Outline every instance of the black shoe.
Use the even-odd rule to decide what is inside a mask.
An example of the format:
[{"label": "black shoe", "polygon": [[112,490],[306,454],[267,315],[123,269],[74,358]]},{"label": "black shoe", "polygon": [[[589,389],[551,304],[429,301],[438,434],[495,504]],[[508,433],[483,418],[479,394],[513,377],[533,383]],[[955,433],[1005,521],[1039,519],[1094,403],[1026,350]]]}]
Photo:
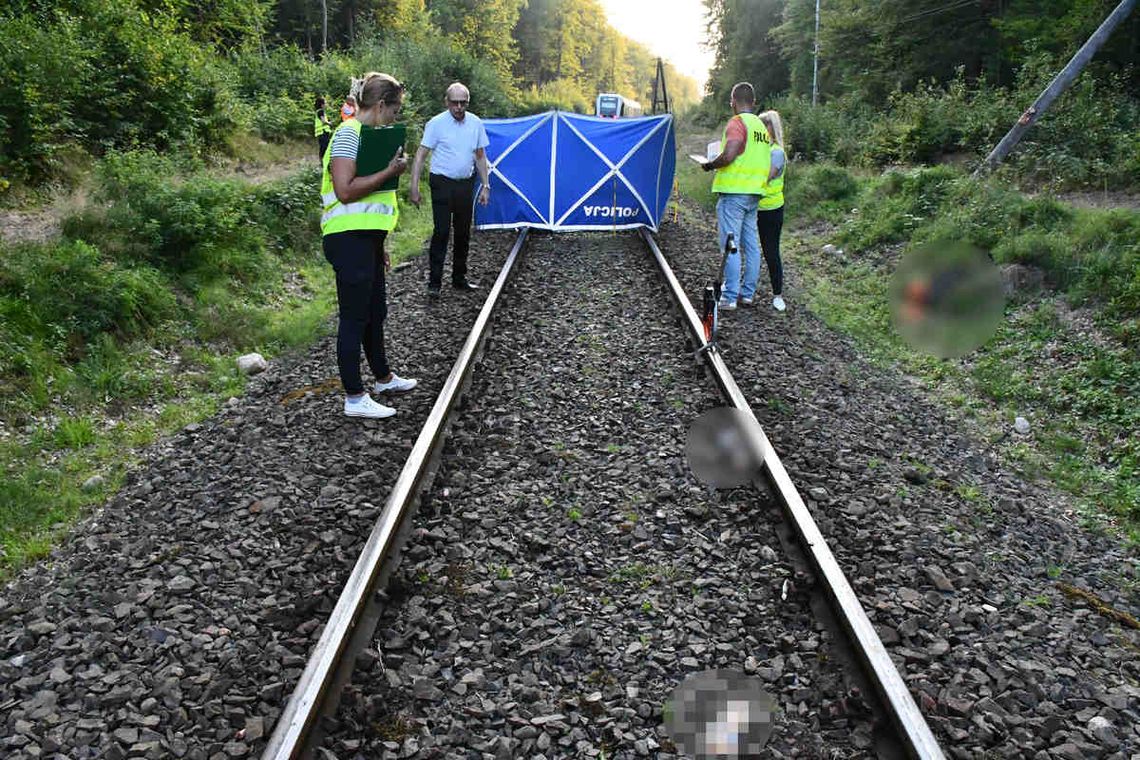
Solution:
[{"label": "black shoe", "polygon": [[441,295],[441,287],[437,285],[428,285],[428,295],[430,299],[434,300],[438,300]]},{"label": "black shoe", "polygon": [[453,284],[454,289],[464,291],[472,291],[480,289],[480,285],[478,283],[474,283],[464,280],[465,281],[455,282]]}]

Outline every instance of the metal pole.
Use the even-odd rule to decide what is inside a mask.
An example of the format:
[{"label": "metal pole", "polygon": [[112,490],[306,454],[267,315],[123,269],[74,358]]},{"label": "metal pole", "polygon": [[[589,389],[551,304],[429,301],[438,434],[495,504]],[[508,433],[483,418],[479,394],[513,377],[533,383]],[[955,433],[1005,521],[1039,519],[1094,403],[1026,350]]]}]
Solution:
[{"label": "metal pole", "polygon": [[321,54],[323,55],[327,48],[327,33],[328,21],[327,0],[321,0],[322,12],[322,35]]},{"label": "metal pole", "polygon": [[820,0],[816,0],[815,13],[815,35],[814,48],[813,71],[812,100],[812,106],[817,105],[818,97],[818,70],[819,48],[820,10]]},{"label": "metal pole", "polygon": [[974,173],[975,177],[985,171],[994,167],[1008,155],[1024,135],[1050,106],[1075,80],[1087,64],[1120,23],[1131,13],[1136,4],[1136,0],[1123,0],[1047,87],[1030,108],[1025,111],[1013,127],[998,144]]}]

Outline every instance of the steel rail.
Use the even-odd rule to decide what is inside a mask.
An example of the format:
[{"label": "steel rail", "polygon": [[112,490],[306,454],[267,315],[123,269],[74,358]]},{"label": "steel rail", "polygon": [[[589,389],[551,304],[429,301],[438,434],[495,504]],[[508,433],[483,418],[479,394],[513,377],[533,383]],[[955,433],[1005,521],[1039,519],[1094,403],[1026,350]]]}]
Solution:
[{"label": "steel rail", "polygon": [[341,687],[350,673],[354,658],[345,659],[355,639],[372,636],[372,630],[364,630],[365,614],[376,592],[386,561],[399,547],[398,534],[402,523],[421,492],[427,487],[433,460],[441,449],[448,420],[460,399],[488,330],[493,312],[520,255],[527,236],[525,227],[520,233],[477,318],[371,533],[289,700],[278,720],[262,756],[264,760],[285,760],[307,756],[319,718],[336,707]]},{"label": "steel rail", "polygon": [[652,235],[643,228],[641,234],[652,253],[689,330],[709,368],[722,397],[729,405],[745,414],[753,424],[745,432],[753,448],[762,454],[764,474],[773,489],[825,591],[834,611],[854,645],[864,671],[889,714],[904,748],[912,757],[921,760],[944,760],[945,756],[820,531],[804,502],[715,346],[707,346],[702,323]]}]

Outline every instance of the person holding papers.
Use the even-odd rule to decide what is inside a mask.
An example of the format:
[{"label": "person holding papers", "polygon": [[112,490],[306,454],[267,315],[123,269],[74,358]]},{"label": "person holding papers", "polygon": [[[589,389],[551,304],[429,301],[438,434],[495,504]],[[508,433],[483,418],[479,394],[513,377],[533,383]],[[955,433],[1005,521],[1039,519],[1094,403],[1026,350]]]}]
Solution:
[{"label": "person holding papers", "polygon": [[[757,225],[757,209],[770,173],[772,146],[767,129],[758,116],[754,115],[755,95],[751,83],[740,82],[731,90],[730,105],[735,115],[727,123],[720,144],[720,152],[714,159],[702,164],[703,170],[716,172],[711,191],[718,194],[717,211],[720,250],[724,252],[728,235],[732,234],[740,250],[725,257],[724,288],[719,305],[720,310],[736,310],[739,297],[745,305],[752,305],[760,269],[760,249]],[[744,273],[741,279],[741,251],[744,259]]]},{"label": "person holding papers", "polygon": [[345,393],[344,414],[351,417],[382,418],[394,415],[397,410],[374,401],[365,390],[360,369],[361,345],[376,381],[372,389],[376,393],[404,392],[413,389],[418,381],[399,377],[390,368],[384,346],[383,322],[387,314],[385,272],[391,267],[384,245],[387,233],[395,228],[398,218],[396,183],[408,166],[403,147],[404,127],[391,127],[402,107],[404,87],[390,75],[372,72],[352,83],[357,112],[338,127],[323,158],[321,231],[325,257],[335,269],[339,317],[337,341],[337,364]]}]

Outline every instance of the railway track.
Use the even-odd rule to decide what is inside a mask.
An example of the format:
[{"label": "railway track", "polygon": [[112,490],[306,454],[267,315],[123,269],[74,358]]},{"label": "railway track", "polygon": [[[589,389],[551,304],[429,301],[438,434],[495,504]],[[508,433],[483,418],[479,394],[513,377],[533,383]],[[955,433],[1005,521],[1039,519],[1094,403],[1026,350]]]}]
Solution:
[{"label": "railway track", "polygon": [[[477,361],[490,334],[494,319],[512,277],[522,264],[528,236],[523,231],[511,251],[408,458],[405,465],[295,689],[262,755],[266,758],[309,757],[323,741],[322,717],[335,735],[354,723],[352,718],[337,717],[340,693],[360,663],[376,661],[381,673],[385,672],[383,647],[373,641],[374,631],[384,611],[382,590],[398,562],[418,508],[440,466],[448,428],[463,422],[454,420],[466,388],[471,385]],[[848,673],[861,688],[855,692],[867,696],[874,718],[865,715],[862,722],[874,726],[873,749],[882,756],[940,757],[944,756],[825,542],[799,494],[758,424],[751,446],[764,453],[764,466],[756,485],[761,489],[753,497],[777,505],[784,518],[784,531],[774,530],[764,545],[770,558],[770,543],[780,542],[792,566],[788,576],[817,591],[816,597],[827,601],[828,612],[814,603],[814,616],[828,619],[815,625],[825,630],[823,645],[830,657],[842,661],[850,658],[859,665],[859,674]],[[681,318],[685,334],[672,333],[676,354],[681,340],[688,339],[691,350],[705,346],[701,323],[653,238],[646,233],[641,236],[642,257],[654,265]],[[702,402],[707,406],[724,403],[752,417],[752,412],[716,348],[699,352],[716,392]],[[590,634],[578,629],[546,638],[549,648],[558,651],[589,645]],[[537,742],[543,740],[544,715],[533,716],[531,727],[520,732],[519,715],[503,715],[503,725],[512,722],[512,731]],[[507,594],[517,591],[517,582],[511,580],[510,568],[487,585],[459,583],[476,588],[479,595],[492,588]],[[541,528],[520,538],[537,555],[550,551],[539,535]],[[438,699],[428,677],[416,680],[417,698]],[[470,671],[456,683],[464,684],[461,693],[487,679],[486,674]],[[588,576],[597,575],[598,568],[589,567],[592,561],[604,567],[604,557],[592,557],[578,567]],[[539,277],[558,278],[551,260],[544,260],[537,271]],[[514,656],[525,657],[540,652],[543,642],[523,645]],[[839,743],[835,753],[857,753],[872,747]],[[563,717],[569,706],[564,699],[560,706],[552,703],[546,716]],[[650,737],[635,745],[637,755],[665,749],[650,747]],[[497,752],[510,757],[523,744],[499,744]],[[812,593],[792,594],[804,608],[813,606]],[[685,669],[692,670],[701,658],[681,658]],[[361,748],[360,738],[341,743],[346,749]],[[689,645],[686,652],[701,654],[704,644]],[[636,655],[639,650],[633,641],[622,651]],[[393,743],[400,745],[399,736],[389,732],[389,752]],[[647,538],[639,541],[645,554],[652,553]],[[811,731],[811,721],[794,726],[800,731]],[[819,677],[837,682],[845,680],[833,673]],[[649,722],[657,718],[656,707],[649,707]],[[668,523],[665,510],[656,510],[656,516]],[[583,618],[591,614],[587,604],[579,611]],[[634,242],[626,236],[622,244],[628,248]],[[541,601],[532,613],[543,614]],[[530,314],[542,308],[532,302]],[[585,744],[568,751],[583,752]],[[786,582],[782,594],[781,602],[786,602]],[[750,597],[761,598],[761,592],[754,591]],[[588,705],[576,705],[578,709],[589,710]],[[679,545],[677,536],[672,537],[674,547]],[[637,335],[629,335],[629,341],[639,340]],[[657,704],[668,695],[657,695]],[[770,579],[757,579],[762,586]],[[490,437],[505,440],[505,434]],[[519,420],[512,425],[517,433]],[[440,518],[438,510],[430,517]],[[861,720],[852,716],[853,725]],[[509,361],[497,356],[497,362]],[[810,579],[803,574],[810,569]],[[527,318],[516,314],[513,319]]]},{"label": "railway track", "polygon": [[[765,475],[760,486],[710,494],[691,477],[681,442],[696,415],[726,402],[684,348],[677,312],[644,242],[631,236],[536,237],[529,241],[447,449],[382,605],[376,635],[367,637],[317,755],[336,758],[466,756],[554,756],[670,757],[661,706],[680,677],[696,668],[745,669],[780,705],[770,754],[835,758],[906,754],[883,708],[867,704],[873,691],[851,648]],[[424,261],[390,281],[392,357],[422,379],[420,389],[395,401],[401,414],[381,424],[347,420],[337,415],[332,337],[275,362],[217,414],[149,447],[118,493],[73,528],[49,558],[17,573],[0,592],[0,757],[172,757],[192,759],[259,756],[324,627],[481,306],[475,297],[448,294],[437,304],[423,299]],[[1133,553],[1112,538],[1081,529],[1057,511],[1064,497],[1011,471],[947,409],[861,358],[852,345],[805,310],[793,276],[789,312],[738,311],[724,321],[723,353],[923,712],[950,757],[1130,758],[1140,746],[1140,638],[1109,611],[1136,614]],[[707,217],[673,226],[659,240],[691,298],[699,296],[709,266]],[[515,242],[510,235],[482,236],[477,259],[497,269]]]}]

